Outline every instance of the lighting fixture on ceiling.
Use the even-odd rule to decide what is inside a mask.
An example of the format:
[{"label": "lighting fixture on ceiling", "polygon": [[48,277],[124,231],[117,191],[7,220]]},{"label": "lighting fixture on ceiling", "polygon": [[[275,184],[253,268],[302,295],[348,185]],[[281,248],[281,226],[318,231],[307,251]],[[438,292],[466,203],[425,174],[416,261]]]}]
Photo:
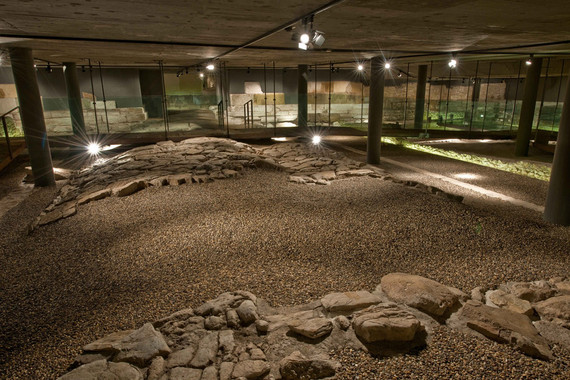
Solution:
[{"label": "lighting fixture on ceiling", "polygon": [[199,75],[200,78],[204,78],[204,73],[200,72]]},{"label": "lighting fixture on ceiling", "polygon": [[364,66],[362,64],[358,64],[357,69],[358,71],[362,71],[364,70]]},{"label": "lighting fixture on ceiling", "polygon": [[385,62],[384,67],[386,69],[390,69],[391,67],[391,63],[389,62]]},{"label": "lighting fixture on ceiling", "polygon": [[532,65],[533,61],[533,54],[531,54],[527,60],[525,62],[526,65],[528,66]]},{"label": "lighting fixture on ceiling", "polygon": [[457,64],[457,61],[454,54],[448,63],[448,65],[451,69],[456,68]]},{"label": "lighting fixture on ceiling", "polygon": [[46,70],[49,74],[50,73],[53,71],[49,62],[47,64]]},{"label": "lighting fixture on ceiling", "polygon": [[[307,50],[311,48],[317,47],[321,47],[325,41],[324,32],[319,31],[313,29],[313,23],[314,15],[310,16],[302,20],[302,28],[300,34],[295,32],[292,35],[292,40],[298,42],[298,48],[302,50]],[[290,27],[284,30],[291,32],[296,28],[294,27]]]},{"label": "lighting fixture on ceiling", "polygon": [[207,70],[212,71],[216,68],[215,67],[214,64],[211,63],[207,65],[206,68]]}]

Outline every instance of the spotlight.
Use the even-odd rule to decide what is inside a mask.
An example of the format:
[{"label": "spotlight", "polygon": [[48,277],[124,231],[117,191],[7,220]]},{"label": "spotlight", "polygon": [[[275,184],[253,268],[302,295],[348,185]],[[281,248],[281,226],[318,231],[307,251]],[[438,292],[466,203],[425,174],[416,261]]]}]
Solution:
[{"label": "spotlight", "polygon": [[312,137],[312,141],[313,145],[319,145],[321,142],[321,137],[319,135],[315,135]]},{"label": "spotlight", "polygon": [[96,155],[100,153],[101,151],[101,146],[97,143],[90,143],[87,147],[87,149],[88,153],[92,155]]},{"label": "spotlight", "polygon": [[300,43],[307,45],[309,43],[310,39],[309,35],[310,34],[306,33],[301,34],[301,35],[299,39]]},{"label": "spotlight", "polygon": [[384,66],[386,70],[387,69],[390,69],[391,65],[389,62],[385,62]]},{"label": "spotlight", "polygon": [[179,72],[177,72],[176,75],[177,78],[180,77],[181,73]]},{"label": "spotlight", "polygon": [[532,65],[532,63],[533,55],[531,54],[529,58],[525,61],[525,64],[528,66]]},{"label": "spotlight", "polygon": [[402,72],[399,72],[397,75],[398,78],[401,78],[402,76]]},{"label": "spotlight", "polygon": [[212,71],[216,68],[215,67],[214,64],[209,64],[206,66],[207,70]]},{"label": "spotlight", "polygon": [[84,65],[81,66],[82,72],[86,72],[85,67]]},{"label": "spotlight", "polygon": [[188,68],[185,69],[185,74],[188,74]]},{"label": "spotlight", "polygon": [[200,72],[199,75],[200,78],[204,78],[204,73]]},{"label": "spotlight", "polygon": [[451,68],[455,68],[457,66],[457,62],[455,58],[453,58],[448,62],[448,66]]},{"label": "spotlight", "polygon": [[301,42],[298,43],[298,48],[302,50],[306,50],[308,49],[308,45]]},{"label": "spotlight", "polygon": [[325,40],[324,33],[319,31],[315,31],[313,35],[312,42],[315,45],[319,47],[320,47],[324,44]]},{"label": "spotlight", "polygon": [[50,73],[53,71],[49,62],[48,63],[46,69],[47,72]]},{"label": "spotlight", "polygon": [[357,70],[359,71],[363,71],[364,67],[362,64],[360,64],[357,66]]}]

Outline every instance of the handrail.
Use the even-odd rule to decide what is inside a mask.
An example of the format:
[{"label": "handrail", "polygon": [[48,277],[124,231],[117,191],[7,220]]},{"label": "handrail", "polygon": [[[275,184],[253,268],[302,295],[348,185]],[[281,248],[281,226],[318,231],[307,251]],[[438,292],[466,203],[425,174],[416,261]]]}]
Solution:
[{"label": "handrail", "polygon": [[223,129],[224,125],[224,113],[223,100],[222,100],[218,103],[217,108],[218,106],[218,121],[219,127]]},{"label": "handrail", "polygon": [[20,108],[17,106],[0,116],[2,120],[3,127],[9,155],[11,160],[14,158],[13,155],[11,147],[9,135],[6,120],[6,116],[11,113]]},{"label": "handrail", "polygon": [[253,128],[253,100],[250,100],[244,104],[244,120],[245,128]]},{"label": "handrail", "polygon": [[8,111],[2,115],[0,117],[4,117],[11,113],[17,109],[19,109],[19,106],[17,106],[12,109]]}]

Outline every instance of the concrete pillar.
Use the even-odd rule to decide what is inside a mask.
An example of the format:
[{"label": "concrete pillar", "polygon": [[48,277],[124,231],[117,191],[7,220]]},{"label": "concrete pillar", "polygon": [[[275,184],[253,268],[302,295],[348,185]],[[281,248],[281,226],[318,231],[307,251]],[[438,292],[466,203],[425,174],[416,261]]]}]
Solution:
[{"label": "concrete pillar", "polygon": [[85,136],[86,134],[83,111],[82,107],[81,94],[77,73],[77,68],[75,62],[63,62],[63,68],[65,77],[66,89],[69,107],[73,133],[74,135]]},{"label": "concrete pillar", "polygon": [[423,127],[424,108],[425,100],[425,96],[427,77],[427,73],[428,65],[418,65],[418,75],[416,95],[415,115],[414,124],[414,129],[422,129]]},{"label": "concrete pillar", "polygon": [[307,128],[308,112],[308,88],[307,84],[308,72],[308,65],[298,65],[298,128]]},{"label": "concrete pillar", "polygon": [[50,186],[55,185],[55,181],[51,156],[40,95],[34,64],[32,50],[28,48],[10,48],[9,51],[14,80],[17,92],[23,128],[25,139],[29,153],[35,186]]},{"label": "concrete pillar", "polygon": [[545,220],[557,224],[568,226],[570,225],[570,80],[569,78],[567,86],[557,140],[551,174],[544,215]]},{"label": "concrete pillar", "polygon": [[367,163],[372,164],[380,164],[381,137],[383,110],[383,106],[385,74],[384,70],[383,59],[380,57],[374,57],[371,61],[371,72],[370,85],[369,108],[368,134],[367,145]]},{"label": "concrete pillar", "polygon": [[521,108],[519,125],[516,139],[515,154],[517,156],[528,156],[529,143],[532,131],[532,126],[536,104],[539,83],[542,63],[542,58],[534,58],[532,64],[528,69],[525,81],[523,100]]}]

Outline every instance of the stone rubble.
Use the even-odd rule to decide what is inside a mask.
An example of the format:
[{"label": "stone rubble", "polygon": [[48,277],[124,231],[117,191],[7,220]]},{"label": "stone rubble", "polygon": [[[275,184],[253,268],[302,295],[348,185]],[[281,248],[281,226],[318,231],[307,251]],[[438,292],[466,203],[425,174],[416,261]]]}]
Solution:
[{"label": "stone rubble", "polygon": [[200,137],[183,140],[178,143],[171,141],[161,141],[154,145],[137,147],[107,160],[100,160],[90,167],[74,172],[66,172],[64,177],[66,181],[53,201],[30,226],[29,230],[75,215],[79,206],[109,197],[125,197],[149,187],[176,186],[187,184],[201,184],[227,178],[236,178],[242,175],[246,169],[261,168],[289,173],[288,180],[294,183],[312,185],[330,185],[332,181],[355,176],[366,176],[388,180],[414,187],[461,202],[463,198],[422,184],[399,181],[391,178],[380,168],[349,159],[341,153],[319,146],[296,142],[281,143],[262,148],[255,148],[247,144],[224,138]]},{"label": "stone rubble", "polygon": [[[329,294],[312,303],[275,309],[253,294],[243,291],[228,292],[195,308],[184,309],[152,323],[147,323],[141,329],[113,333],[83,347],[83,353],[76,359],[73,370],[60,378],[66,380],[98,378],[163,380],[194,379],[199,380],[266,379],[333,379],[340,365],[328,356],[337,349],[350,348],[374,355],[385,356],[422,348],[430,343],[429,335],[437,328],[446,327],[513,346],[529,356],[544,360],[555,359],[549,346],[558,345],[570,350],[570,316],[567,312],[569,296],[564,292],[569,282],[566,278],[545,283],[555,290],[551,297],[531,304],[539,313],[533,317],[538,319],[544,315],[546,319],[532,322],[523,309],[512,308],[512,304],[498,302],[490,306],[468,297],[460,291],[429,279],[405,273],[392,273],[383,277],[375,292],[360,291]],[[509,288],[502,285],[482,295],[482,288],[477,293],[483,298],[496,299],[494,291]],[[515,294],[501,290],[503,299]],[[523,286],[509,287],[515,292],[531,282]]]}]

